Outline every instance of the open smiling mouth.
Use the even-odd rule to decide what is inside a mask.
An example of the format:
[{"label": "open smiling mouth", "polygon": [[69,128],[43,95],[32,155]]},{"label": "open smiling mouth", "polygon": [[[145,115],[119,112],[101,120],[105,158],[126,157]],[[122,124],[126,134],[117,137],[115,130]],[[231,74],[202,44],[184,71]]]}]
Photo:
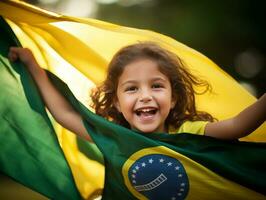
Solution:
[{"label": "open smiling mouth", "polygon": [[143,108],[135,110],[136,115],[139,116],[148,116],[155,115],[158,110],[157,108]]}]

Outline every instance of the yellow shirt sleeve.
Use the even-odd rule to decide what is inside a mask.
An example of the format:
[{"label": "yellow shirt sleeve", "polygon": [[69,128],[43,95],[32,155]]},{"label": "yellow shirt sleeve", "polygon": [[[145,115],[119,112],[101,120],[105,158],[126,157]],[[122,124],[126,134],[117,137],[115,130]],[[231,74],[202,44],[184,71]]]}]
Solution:
[{"label": "yellow shirt sleeve", "polygon": [[201,135],[204,135],[206,124],[210,122],[207,121],[188,121],[184,122],[178,129],[172,129],[168,132],[171,134],[185,133],[189,133]]}]

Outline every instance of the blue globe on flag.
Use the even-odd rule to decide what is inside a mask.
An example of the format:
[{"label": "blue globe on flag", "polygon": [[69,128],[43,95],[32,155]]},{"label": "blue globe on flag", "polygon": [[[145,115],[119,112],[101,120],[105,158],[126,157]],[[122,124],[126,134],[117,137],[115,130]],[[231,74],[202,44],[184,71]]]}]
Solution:
[{"label": "blue globe on flag", "polygon": [[131,166],[128,171],[128,177],[130,182],[132,186],[136,191],[140,193],[148,199],[155,200],[178,200],[185,199],[188,193],[189,188],[189,184],[188,177],[184,168],[182,164],[177,159],[161,154],[149,154],[141,157],[134,162]]}]

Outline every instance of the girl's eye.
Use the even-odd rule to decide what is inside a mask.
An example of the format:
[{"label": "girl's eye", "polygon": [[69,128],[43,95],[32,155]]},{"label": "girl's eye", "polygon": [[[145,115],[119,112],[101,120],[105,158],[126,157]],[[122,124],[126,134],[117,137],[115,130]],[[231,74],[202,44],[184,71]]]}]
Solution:
[{"label": "girl's eye", "polygon": [[127,91],[132,92],[137,90],[137,87],[135,86],[132,86],[128,87],[124,90]]},{"label": "girl's eye", "polygon": [[153,84],[152,87],[153,88],[157,89],[158,88],[163,88],[163,85],[161,84]]}]

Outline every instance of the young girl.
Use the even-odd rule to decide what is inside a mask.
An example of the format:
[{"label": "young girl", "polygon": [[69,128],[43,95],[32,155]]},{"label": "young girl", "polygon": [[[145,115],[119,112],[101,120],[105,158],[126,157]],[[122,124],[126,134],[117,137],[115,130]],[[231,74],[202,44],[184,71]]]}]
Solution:
[{"label": "young girl", "polygon": [[[113,58],[109,65],[107,77],[104,83],[92,92],[93,107],[98,114],[123,126],[146,133],[163,132],[186,132],[204,135],[222,139],[235,139],[245,136],[253,131],[261,124],[265,121],[266,111],[266,96],[265,94],[255,103],[244,110],[233,118],[221,121],[217,121],[209,114],[205,112],[196,110],[194,86],[202,86],[206,87],[206,92],[210,87],[207,82],[199,79],[191,74],[176,55],[162,48],[156,44],[148,42],[143,42],[128,46],[120,50]],[[49,80],[44,70],[40,67],[29,49],[24,48],[10,47],[9,57],[12,62],[19,59],[24,63],[35,81],[39,89],[47,107],[58,123],[87,140],[92,141],[84,126],[81,117],[55,88]]]}]

